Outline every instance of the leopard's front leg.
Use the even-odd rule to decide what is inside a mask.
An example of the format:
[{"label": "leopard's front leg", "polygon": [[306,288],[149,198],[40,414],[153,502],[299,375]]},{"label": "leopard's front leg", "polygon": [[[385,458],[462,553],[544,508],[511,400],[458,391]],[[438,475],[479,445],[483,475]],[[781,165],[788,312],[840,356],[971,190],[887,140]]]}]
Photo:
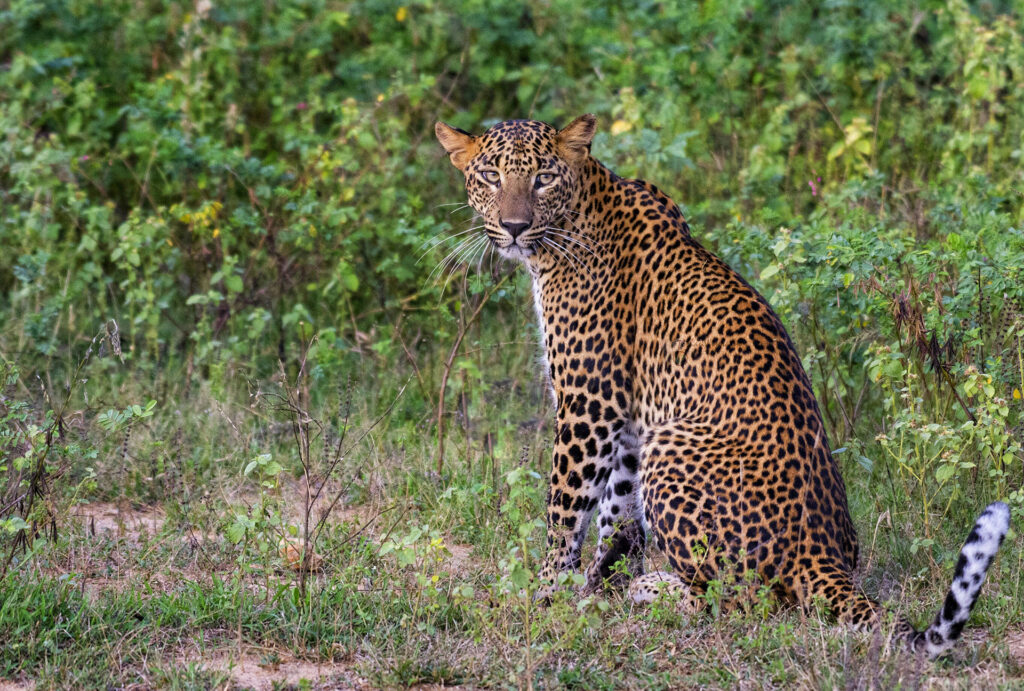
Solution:
[{"label": "leopard's front leg", "polygon": [[547,598],[556,588],[559,574],[576,571],[580,564],[580,553],[593,512],[598,505],[615,465],[615,456],[612,425],[604,418],[613,416],[605,412],[612,407],[599,395],[589,397],[583,394],[560,396],[556,422],[556,430],[547,503],[547,538],[548,552],[545,564],[539,575],[542,583],[538,598]]},{"label": "leopard's front leg", "polygon": [[[643,574],[643,557],[646,544],[646,535],[642,521],[642,508],[640,500],[639,455],[639,441],[632,424],[627,423],[614,434],[614,460],[613,469],[604,489],[600,500],[597,520],[599,533],[598,544],[593,560],[587,570],[585,592],[594,592],[606,586],[613,588],[622,588],[628,585],[630,579]],[[617,563],[624,559],[626,568],[620,570]]]}]

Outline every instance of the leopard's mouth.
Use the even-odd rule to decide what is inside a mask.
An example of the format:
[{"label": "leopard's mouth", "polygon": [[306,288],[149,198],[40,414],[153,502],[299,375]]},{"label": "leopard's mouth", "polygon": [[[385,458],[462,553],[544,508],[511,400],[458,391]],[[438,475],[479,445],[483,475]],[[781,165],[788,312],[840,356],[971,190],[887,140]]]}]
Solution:
[{"label": "leopard's mouth", "polygon": [[495,241],[495,246],[501,255],[509,259],[522,260],[526,259],[535,253],[536,242],[532,242],[522,245],[518,241],[514,241],[503,247]]},{"label": "leopard's mouth", "polygon": [[488,233],[491,242],[501,255],[507,258],[522,261],[533,255],[544,236],[544,232],[539,232],[537,228],[530,228],[515,237],[503,232],[501,237],[495,237],[495,234]]}]

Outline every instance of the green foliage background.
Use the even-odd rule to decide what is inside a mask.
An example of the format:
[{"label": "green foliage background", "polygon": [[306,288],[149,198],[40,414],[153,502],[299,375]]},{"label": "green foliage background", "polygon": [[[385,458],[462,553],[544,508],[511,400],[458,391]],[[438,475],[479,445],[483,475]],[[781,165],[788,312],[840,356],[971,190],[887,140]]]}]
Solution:
[{"label": "green foliage background", "polygon": [[[798,333],[794,310],[808,300],[816,306],[824,336],[889,325],[858,317],[872,306],[848,290],[851,280],[926,271],[940,286],[933,325],[958,338],[977,324],[978,269],[993,295],[1020,298],[1014,267],[1020,264],[1021,156],[1024,151],[1024,43],[1013,3],[824,2],[801,5],[771,2],[641,3],[628,11],[612,3],[464,3],[456,10],[443,3],[333,2],[146,4],[123,2],[14,2],[0,16],[2,242],[0,289],[5,355],[38,363],[63,356],[102,320],[116,317],[135,364],[163,364],[189,357],[202,364],[229,361],[265,374],[297,341],[300,324],[309,325],[338,355],[355,345],[353,330],[377,329],[384,344],[395,313],[405,310],[444,339],[452,324],[431,307],[460,297],[424,280],[441,250],[416,263],[421,244],[458,225],[440,204],[462,199],[456,176],[444,163],[430,129],[438,117],[473,131],[513,115],[561,122],[583,111],[595,112],[604,126],[594,152],[619,172],[656,181],[684,206],[698,234],[750,277],[775,262],[771,249],[786,226],[806,262],[782,261],[797,287],[773,299]],[[759,284],[770,296],[783,282],[776,273]]]}]

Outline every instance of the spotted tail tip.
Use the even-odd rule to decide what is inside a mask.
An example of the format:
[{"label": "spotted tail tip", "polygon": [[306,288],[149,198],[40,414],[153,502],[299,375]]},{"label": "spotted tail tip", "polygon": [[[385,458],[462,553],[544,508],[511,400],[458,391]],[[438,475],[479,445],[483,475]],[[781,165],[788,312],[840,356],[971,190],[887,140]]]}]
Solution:
[{"label": "spotted tail tip", "polygon": [[932,659],[949,649],[958,638],[977,600],[991,562],[1008,532],[1010,523],[1010,510],[1007,504],[999,501],[987,506],[976,521],[961,550],[951,585],[941,609],[928,629],[914,634],[911,642],[913,649],[924,650]]}]

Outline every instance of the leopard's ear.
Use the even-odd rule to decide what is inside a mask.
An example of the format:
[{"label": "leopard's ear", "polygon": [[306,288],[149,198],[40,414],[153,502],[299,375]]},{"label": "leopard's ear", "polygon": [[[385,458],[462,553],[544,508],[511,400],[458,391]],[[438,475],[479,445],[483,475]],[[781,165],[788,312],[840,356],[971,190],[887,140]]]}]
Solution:
[{"label": "leopard's ear", "polygon": [[449,126],[445,123],[438,121],[435,125],[435,135],[448,154],[453,165],[462,172],[477,151],[477,142],[473,136],[463,130]]},{"label": "leopard's ear", "polygon": [[596,117],[591,114],[583,114],[558,132],[557,138],[564,155],[571,160],[577,160],[589,154],[592,140],[596,131]]}]

